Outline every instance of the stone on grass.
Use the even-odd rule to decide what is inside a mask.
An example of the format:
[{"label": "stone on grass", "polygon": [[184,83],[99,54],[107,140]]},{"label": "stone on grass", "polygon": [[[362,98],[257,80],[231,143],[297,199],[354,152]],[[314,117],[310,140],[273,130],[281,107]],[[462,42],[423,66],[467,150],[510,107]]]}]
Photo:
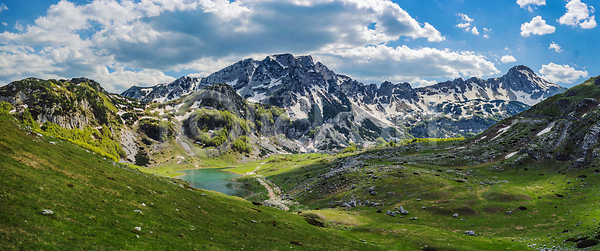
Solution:
[{"label": "stone on grass", "polygon": [[459,215],[456,213],[453,215],[454,218],[458,218]]},{"label": "stone on grass", "polygon": [[476,236],[475,232],[471,230],[472,231],[465,231],[465,234],[469,236]]},{"label": "stone on grass", "polygon": [[42,214],[47,215],[52,215],[54,212],[51,210],[47,209],[43,209],[41,212]]},{"label": "stone on grass", "polygon": [[139,231],[141,231],[141,227],[135,227],[134,230]]}]

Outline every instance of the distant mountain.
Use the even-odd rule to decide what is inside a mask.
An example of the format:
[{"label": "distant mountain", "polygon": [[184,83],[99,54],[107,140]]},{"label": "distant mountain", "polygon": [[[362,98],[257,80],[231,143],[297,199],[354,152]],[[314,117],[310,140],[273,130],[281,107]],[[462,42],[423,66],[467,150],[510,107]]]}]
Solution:
[{"label": "distant mountain", "polygon": [[[315,63],[310,56],[295,57],[289,54],[281,54],[267,57],[261,61],[245,59],[201,79],[195,78],[183,77],[172,83],[143,88],[133,87],[125,91],[122,95],[147,102],[164,102],[173,100],[218,83],[225,83],[233,87],[238,94],[249,101],[279,106],[285,109],[290,119],[295,122],[295,126],[287,131],[287,135],[306,143],[308,149],[323,150],[333,145],[341,147],[351,142],[362,144],[372,142],[379,137],[389,140],[416,137],[447,137],[479,133],[502,119],[521,112],[540,101],[551,96],[564,91],[563,87],[545,81],[524,65],[513,67],[505,76],[486,80],[474,78],[449,81],[426,87],[414,88],[408,83],[394,84],[387,81],[378,86],[374,84],[366,85],[358,82],[347,76],[337,74],[319,62]],[[316,131],[317,138],[328,139],[311,145],[307,136],[312,130]]]}]

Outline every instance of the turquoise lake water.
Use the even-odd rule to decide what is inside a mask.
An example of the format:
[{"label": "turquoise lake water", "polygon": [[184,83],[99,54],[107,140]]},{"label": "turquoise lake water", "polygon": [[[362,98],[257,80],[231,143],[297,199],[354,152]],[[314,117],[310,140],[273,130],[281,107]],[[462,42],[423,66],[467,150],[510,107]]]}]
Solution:
[{"label": "turquoise lake water", "polygon": [[224,171],[221,171],[224,169],[194,169],[196,170],[191,170],[177,171],[186,175],[179,177],[181,179],[189,182],[192,187],[201,189],[212,190],[220,192],[229,195],[241,197],[243,198],[251,194],[250,192],[236,187],[242,184],[231,180],[235,178],[242,176],[240,175]]}]

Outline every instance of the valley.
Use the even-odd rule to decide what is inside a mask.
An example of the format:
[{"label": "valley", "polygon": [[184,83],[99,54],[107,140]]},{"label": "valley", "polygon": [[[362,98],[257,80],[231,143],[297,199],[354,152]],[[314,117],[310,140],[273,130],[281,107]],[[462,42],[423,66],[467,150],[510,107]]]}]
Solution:
[{"label": "valley", "polygon": [[[458,129],[449,137],[409,137],[408,129],[401,131],[406,137],[396,137],[388,133],[401,128],[382,127],[363,113],[339,112],[329,122],[293,119],[288,109],[268,103],[248,102],[232,85],[215,84],[163,103],[147,103],[107,92],[97,83],[90,79],[48,80],[29,78],[0,88],[0,171],[3,177],[0,186],[0,249],[127,249],[274,250],[291,249],[314,250],[567,250],[598,247],[599,162],[600,78],[591,78],[579,85],[535,103],[523,111],[507,109],[493,124],[476,134],[464,134]],[[237,183],[214,185],[245,192],[233,196],[194,187],[196,177],[180,177],[185,173],[200,172],[199,178],[209,181],[224,171],[232,173]],[[501,104],[520,101],[491,101]],[[423,125],[436,131],[435,125]],[[332,128],[343,134],[330,133]]]}]

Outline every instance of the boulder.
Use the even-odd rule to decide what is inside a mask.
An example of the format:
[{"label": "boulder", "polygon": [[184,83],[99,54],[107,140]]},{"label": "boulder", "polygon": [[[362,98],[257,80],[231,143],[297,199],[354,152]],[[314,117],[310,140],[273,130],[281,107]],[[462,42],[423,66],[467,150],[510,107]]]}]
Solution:
[{"label": "boulder", "polygon": [[471,230],[472,231],[465,231],[465,234],[469,236],[476,236],[475,232]]},{"label": "boulder", "polygon": [[600,241],[593,239],[587,239],[582,241],[578,243],[577,243],[576,247],[579,248],[584,248],[593,246],[597,245]]},{"label": "boulder", "polygon": [[357,205],[357,204],[356,200],[352,199],[354,200],[351,200],[348,204],[352,207],[356,207]]},{"label": "boulder", "polygon": [[458,218],[459,215],[456,213],[453,215],[454,218]]}]

